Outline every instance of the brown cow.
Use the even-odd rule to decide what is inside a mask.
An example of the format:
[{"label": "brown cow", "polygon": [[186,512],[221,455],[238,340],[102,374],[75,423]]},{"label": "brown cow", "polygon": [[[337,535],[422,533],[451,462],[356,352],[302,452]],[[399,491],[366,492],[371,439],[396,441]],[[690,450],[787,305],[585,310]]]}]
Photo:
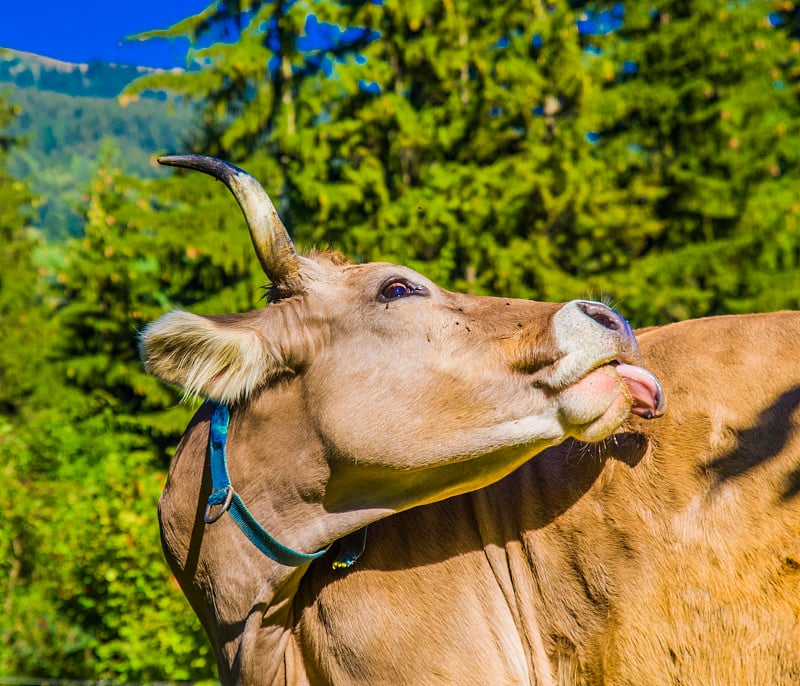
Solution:
[{"label": "brown cow", "polygon": [[788,313],[702,320],[646,331],[639,337],[647,365],[663,379],[672,410],[654,423],[640,419],[663,415],[665,399],[654,376],[638,366],[639,349],[624,319],[601,304],[579,301],[557,305],[447,293],[408,268],[385,264],[352,265],[330,255],[297,256],[267,197],[251,177],[218,161],[186,155],[165,162],[213,173],[230,187],[245,212],[263,267],[273,282],[272,302],[261,311],[216,318],[173,312],[146,329],[141,346],[148,370],[170,382],[231,407],[227,451],[231,482],[255,519],[293,550],[313,554],[369,524],[365,553],[349,569],[334,569],[337,545],[319,559],[282,564],[263,554],[209,498],[209,404],[201,408],[179,447],[159,508],[166,557],[212,641],[223,682],[250,684],[792,684],[800,681],[800,444],[796,432],[800,399],[800,315]]}]

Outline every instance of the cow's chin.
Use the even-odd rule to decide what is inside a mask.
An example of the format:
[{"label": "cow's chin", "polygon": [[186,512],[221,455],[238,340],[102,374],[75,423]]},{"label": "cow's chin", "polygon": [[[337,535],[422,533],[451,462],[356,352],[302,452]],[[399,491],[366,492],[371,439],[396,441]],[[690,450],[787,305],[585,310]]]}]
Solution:
[{"label": "cow's chin", "polygon": [[562,391],[559,397],[562,422],[569,435],[581,441],[599,441],[610,435],[630,414],[633,401],[630,391],[625,383],[612,367],[606,366],[592,372],[576,383]]}]

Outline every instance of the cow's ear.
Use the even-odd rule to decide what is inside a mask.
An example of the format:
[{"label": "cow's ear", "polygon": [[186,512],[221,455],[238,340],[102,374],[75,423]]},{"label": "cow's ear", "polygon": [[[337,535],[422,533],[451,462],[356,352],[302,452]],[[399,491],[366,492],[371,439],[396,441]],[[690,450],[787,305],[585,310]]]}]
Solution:
[{"label": "cow's ear", "polygon": [[237,315],[213,316],[201,316],[182,311],[173,311],[147,327],[140,337],[140,352],[147,371],[164,381],[181,387],[188,396],[196,395],[230,404],[246,398],[274,378],[290,371],[276,346],[271,345],[263,334],[264,310]]}]

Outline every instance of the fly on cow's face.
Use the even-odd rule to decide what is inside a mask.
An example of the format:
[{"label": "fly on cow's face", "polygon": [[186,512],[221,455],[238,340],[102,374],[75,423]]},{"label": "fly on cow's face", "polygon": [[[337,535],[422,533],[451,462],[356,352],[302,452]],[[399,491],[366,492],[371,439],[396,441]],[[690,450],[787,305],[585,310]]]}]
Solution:
[{"label": "fly on cow's face", "polygon": [[387,302],[414,295],[418,295],[425,296],[429,295],[428,289],[424,286],[412,283],[404,278],[397,278],[395,277],[384,283],[380,290],[378,298],[379,302]]}]

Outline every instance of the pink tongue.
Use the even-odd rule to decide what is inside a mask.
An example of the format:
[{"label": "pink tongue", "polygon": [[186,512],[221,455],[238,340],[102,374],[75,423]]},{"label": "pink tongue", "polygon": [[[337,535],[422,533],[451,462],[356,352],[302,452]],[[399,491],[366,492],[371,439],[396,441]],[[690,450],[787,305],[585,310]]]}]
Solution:
[{"label": "pink tongue", "polygon": [[632,412],[637,415],[649,419],[664,415],[667,407],[666,398],[659,382],[652,373],[640,367],[626,364],[620,364],[615,367],[615,371],[623,378],[631,394],[633,401]]}]

